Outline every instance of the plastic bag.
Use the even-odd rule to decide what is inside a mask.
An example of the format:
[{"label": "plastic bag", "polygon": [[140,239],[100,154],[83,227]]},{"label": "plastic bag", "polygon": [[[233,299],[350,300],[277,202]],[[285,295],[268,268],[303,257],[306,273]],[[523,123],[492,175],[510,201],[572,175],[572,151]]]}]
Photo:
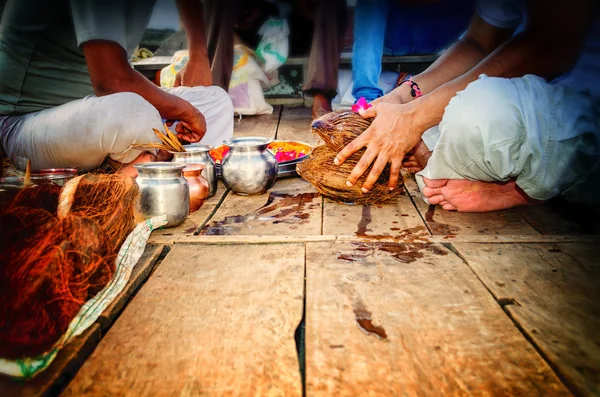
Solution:
[{"label": "plastic bag", "polygon": [[286,62],[289,52],[289,27],[286,19],[276,18],[270,18],[260,27],[258,34],[262,36],[256,51],[257,56],[264,64],[264,71],[268,74],[277,69]]},{"label": "plastic bag", "polygon": [[[242,45],[236,45],[234,48],[234,62],[231,79],[228,92],[233,104],[235,113],[242,115],[250,115],[271,114],[273,110],[272,106],[266,103],[263,92],[263,88],[269,88],[271,84],[261,66],[257,61],[254,52]],[[172,88],[174,85],[177,73],[183,68],[188,61],[189,57],[189,50],[180,50],[174,54],[170,65],[162,69],[160,77],[161,87]]]}]

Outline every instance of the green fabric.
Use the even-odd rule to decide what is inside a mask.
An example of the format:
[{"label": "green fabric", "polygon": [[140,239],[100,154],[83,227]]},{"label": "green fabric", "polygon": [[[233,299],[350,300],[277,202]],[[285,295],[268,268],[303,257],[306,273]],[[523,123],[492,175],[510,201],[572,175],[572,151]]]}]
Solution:
[{"label": "green fabric", "polygon": [[143,35],[153,8],[153,1],[139,0],[58,0],[54,1],[40,0],[8,0],[0,26],[0,115],[16,115],[34,112],[54,107],[94,94],[81,45],[87,41],[97,39],[115,42],[122,46],[130,57]]}]

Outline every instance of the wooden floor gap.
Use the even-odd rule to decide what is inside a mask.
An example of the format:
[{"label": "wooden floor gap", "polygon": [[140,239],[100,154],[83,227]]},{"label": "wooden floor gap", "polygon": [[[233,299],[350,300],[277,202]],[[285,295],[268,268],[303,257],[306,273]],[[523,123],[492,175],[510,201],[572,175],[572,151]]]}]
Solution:
[{"label": "wooden floor gap", "polygon": [[223,195],[215,207],[208,216],[203,222],[196,230],[193,235],[196,236],[200,235],[200,234],[202,230],[210,221],[218,210],[225,199],[229,194],[230,193],[230,189],[228,188]]},{"label": "wooden floor gap", "polygon": [[430,235],[434,235],[428,223],[419,209],[416,203],[415,199],[410,193],[406,184],[403,184],[404,189],[405,193],[409,198],[415,209],[419,215],[423,223],[427,229]]},{"label": "wooden floor gap", "polygon": [[547,356],[527,333],[523,328],[513,317],[510,313],[504,299],[498,298],[477,273],[469,264],[465,257],[454,247],[452,243],[441,243],[447,248],[460,258],[463,262],[471,271],[478,280],[494,299],[495,302],[500,306],[502,310],[521,334],[537,352],[540,356],[548,365],[563,384],[574,396],[581,396],[582,394],[578,392],[574,385],[572,385]]},{"label": "wooden floor gap", "polygon": [[281,121],[284,108],[284,105],[281,105],[279,109],[279,116],[277,121],[277,125],[275,131],[275,135],[274,140],[278,139],[279,128]]},{"label": "wooden floor gap", "polygon": [[304,246],[304,262],[303,285],[303,308],[301,320],[294,333],[294,338],[296,345],[297,356],[302,385],[302,396],[306,397],[306,331],[305,333],[306,325],[306,293],[307,295],[306,284],[307,265],[306,256],[306,243]]}]

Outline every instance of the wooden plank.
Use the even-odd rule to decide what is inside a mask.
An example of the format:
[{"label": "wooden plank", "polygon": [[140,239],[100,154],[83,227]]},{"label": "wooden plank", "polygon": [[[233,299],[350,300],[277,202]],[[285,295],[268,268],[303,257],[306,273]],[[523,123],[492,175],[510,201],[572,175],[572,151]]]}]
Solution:
[{"label": "wooden plank", "polygon": [[288,140],[305,142],[311,145],[317,145],[319,138],[311,132],[310,125],[312,121],[311,113],[311,109],[303,107],[295,108],[291,108],[285,107],[282,113],[276,139],[281,140]]},{"label": "wooden plank", "polygon": [[407,194],[400,197],[396,203],[383,205],[355,205],[338,203],[328,199],[324,199],[323,220],[323,235],[347,235],[353,233],[360,237],[379,239],[389,237],[396,237],[400,238],[415,234],[423,236],[429,233],[419,213],[411,202],[410,198]]},{"label": "wooden plank", "polygon": [[[366,241],[373,240],[368,237],[360,237],[354,235],[292,235],[288,236],[268,235],[245,235],[241,236],[231,235],[214,236],[207,235],[184,237],[172,242],[186,244],[230,244],[234,243],[245,244],[272,244],[304,242],[323,242],[327,241],[338,242],[344,242]],[[432,236],[418,231],[418,237],[430,242],[445,243],[483,243],[488,244],[511,243],[572,243],[576,242],[583,243],[600,244],[600,236],[590,235],[575,235],[571,236],[555,235],[461,235],[442,235]],[[376,236],[375,241],[400,242],[414,240],[412,233],[403,233],[395,236]],[[159,238],[154,242],[160,242]]]},{"label": "wooden plank", "polygon": [[303,305],[304,245],[207,247],[175,245],[161,265],[128,306],[81,369],[66,391],[65,396],[86,395],[155,396],[170,395],[302,395],[302,387],[293,333],[302,318]]},{"label": "wooden plank", "polygon": [[548,235],[555,234],[600,234],[600,211],[575,205],[558,199],[550,203],[539,206],[518,207],[516,209],[526,221],[540,233]]},{"label": "wooden plank", "polygon": [[214,196],[207,199],[200,209],[190,214],[182,224],[176,227],[157,230],[153,232],[149,239],[149,243],[166,243],[168,244],[179,240],[183,237],[193,237],[194,235],[204,223],[208,220],[215,210],[215,209],[222,201],[228,193],[226,188],[223,183],[219,180],[216,194]]},{"label": "wooden plank", "polygon": [[533,342],[556,370],[578,395],[600,395],[600,264],[597,252],[597,244],[508,244],[502,245],[454,244],[458,251],[499,302],[503,303],[506,311]]},{"label": "wooden plank", "polygon": [[133,269],[129,280],[124,289],[103,312],[97,321],[101,326],[104,331],[110,327],[132,296],[149,276],[163,251],[164,245],[149,244]]},{"label": "wooden plank", "polygon": [[309,183],[299,178],[292,178],[277,181],[274,187],[265,195],[249,196],[242,196],[234,194],[229,194],[211,219],[198,234],[202,235],[321,235],[322,198]]},{"label": "wooden plank", "polygon": [[273,113],[269,115],[249,116],[244,116],[241,118],[234,118],[234,137],[240,137],[255,136],[275,138],[278,124],[281,113],[281,106],[273,106]]},{"label": "wooden plank", "polygon": [[468,267],[457,257],[440,246],[415,243],[405,245],[373,243],[350,244],[307,243],[306,268],[306,395],[356,396],[367,393],[371,396],[386,395],[521,395],[525,396],[568,395],[567,391],[544,361],[516,328]]},{"label": "wooden plank", "polygon": [[485,213],[464,213],[453,211],[447,211],[438,206],[430,206],[422,200],[416,181],[410,177],[406,177],[405,184],[407,190],[411,195],[418,209],[431,231],[435,235],[463,235],[468,234],[475,235],[479,234],[486,235],[520,235],[539,234],[519,213],[516,209],[510,209]]},{"label": "wooden plank", "polygon": [[94,324],[80,336],[71,341],[65,348],[60,351],[54,361],[47,369],[28,381],[16,381],[4,376],[0,376],[0,394],[4,396],[20,396],[27,397],[53,395],[58,395],[63,388],[67,385],[84,361],[91,353],[101,339],[101,328],[99,324]]}]

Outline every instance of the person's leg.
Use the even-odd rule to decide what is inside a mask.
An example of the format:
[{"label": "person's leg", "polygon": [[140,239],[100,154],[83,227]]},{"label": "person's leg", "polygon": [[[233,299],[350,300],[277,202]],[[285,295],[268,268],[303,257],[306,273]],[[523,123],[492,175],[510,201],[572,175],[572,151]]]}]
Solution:
[{"label": "person's leg", "polygon": [[[131,145],[137,143],[150,143],[159,141],[153,132],[153,128],[161,129],[162,123],[158,111],[148,102],[139,95],[131,93],[119,93],[101,97],[90,96],[58,107],[22,116],[14,116],[5,121],[2,133],[4,148],[7,154],[15,164],[21,164],[23,158],[30,159],[33,169],[56,168],[67,167],[87,171],[99,167],[108,155],[116,164],[130,164],[143,154],[143,151],[131,149]],[[146,153],[147,160],[151,160],[152,154]]]},{"label": "person's leg", "polygon": [[227,91],[228,90],[233,68],[234,27],[238,16],[240,7],[243,6],[244,0],[207,0],[203,1],[204,7],[208,54],[212,72],[213,84],[222,88]]},{"label": "person's leg", "polygon": [[343,47],[347,13],[345,0],[332,0],[330,1],[319,1],[316,5],[315,22],[308,67],[308,76],[305,76],[304,92],[315,97],[313,105],[313,117],[318,116],[320,109],[331,111],[331,99],[337,94],[338,76],[340,55]]},{"label": "person's leg", "polygon": [[369,102],[383,95],[382,90],[378,87],[378,82],[381,71],[381,65],[386,29],[386,24],[390,7],[390,0],[357,0],[354,16],[354,35],[352,69],[353,88],[352,95],[357,99],[363,96]]},{"label": "person's leg", "polygon": [[204,115],[207,126],[207,130],[200,143],[216,146],[221,145],[223,141],[233,136],[233,105],[229,96],[222,88],[214,86],[209,87],[179,87],[164,90],[189,102],[199,110]]},{"label": "person's leg", "polygon": [[600,157],[598,142],[598,123],[591,100],[585,95],[561,86],[550,85],[539,77],[527,76],[518,79],[483,78],[471,84],[450,101],[439,128],[441,133],[425,169],[416,175],[424,197],[432,204],[440,204],[446,209],[456,209],[460,211],[488,211],[541,202],[570,190],[581,181]]}]

